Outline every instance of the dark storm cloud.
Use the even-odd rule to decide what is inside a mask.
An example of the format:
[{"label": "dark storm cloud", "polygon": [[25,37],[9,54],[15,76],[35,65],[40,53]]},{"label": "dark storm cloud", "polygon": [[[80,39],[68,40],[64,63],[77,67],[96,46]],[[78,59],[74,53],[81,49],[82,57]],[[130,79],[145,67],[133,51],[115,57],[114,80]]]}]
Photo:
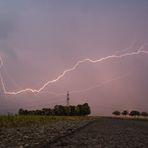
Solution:
[{"label": "dark storm cloud", "polygon": [[12,21],[12,20],[7,19],[9,20],[2,18],[4,17],[0,17],[0,39],[6,39],[10,33],[14,30],[14,23]]},{"label": "dark storm cloud", "polygon": [[0,4],[0,37],[1,41],[3,39],[7,39],[8,36],[16,29],[17,21],[17,15],[18,17],[16,6],[14,5],[15,1],[12,3],[12,1],[10,2],[9,0],[7,1],[2,0]]},{"label": "dark storm cloud", "polygon": [[17,56],[17,54],[11,46],[10,48],[9,42],[9,38],[11,38],[11,34],[15,32],[17,29],[19,21],[19,15],[18,10],[19,12],[22,7],[22,4],[15,0],[14,1],[6,0],[8,1],[1,0],[0,5],[0,54],[2,54],[4,56],[8,56],[14,58],[18,57]]}]

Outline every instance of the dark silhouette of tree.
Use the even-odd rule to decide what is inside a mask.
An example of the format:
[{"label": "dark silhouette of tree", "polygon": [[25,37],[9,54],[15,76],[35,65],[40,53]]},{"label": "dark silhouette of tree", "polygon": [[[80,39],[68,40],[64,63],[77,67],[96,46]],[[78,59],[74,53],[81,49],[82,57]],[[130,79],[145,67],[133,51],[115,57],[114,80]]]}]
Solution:
[{"label": "dark silhouette of tree", "polygon": [[82,105],[83,109],[83,115],[87,115],[90,114],[91,110],[90,112],[90,108],[88,104],[89,103],[85,103]]},{"label": "dark silhouette of tree", "polygon": [[68,115],[72,116],[76,116],[77,114],[76,110],[76,106],[70,106],[70,114]]},{"label": "dark silhouette of tree", "polygon": [[35,110],[35,115],[43,115],[43,111],[41,110]]},{"label": "dark silhouette of tree", "polygon": [[21,110],[20,108],[18,112],[19,114],[20,115],[24,115],[24,111],[21,107]]},{"label": "dark silhouette of tree", "polygon": [[111,114],[118,116],[121,114],[120,111],[116,111],[118,110],[115,111]]},{"label": "dark silhouette of tree", "polygon": [[83,116],[84,115],[89,115],[91,113],[90,108],[88,104],[89,103],[85,103],[82,105],[77,105],[76,110],[77,115]]},{"label": "dark silhouette of tree", "polygon": [[44,108],[42,109],[43,115],[51,115],[52,113],[51,109],[49,108]]},{"label": "dark silhouette of tree", "polygon": [[60,105],[56,105],[54,108],[54,111],[55,115],[62,116],[62,115],[66,115],[66,110],[64,106]]},{"label": "dark silhouette of tree", "polygon": [[129,114],[130,113],[126,110],[124,110],[121,114],[125,116]]},{"label": "dark silhouette of tree", "polygon": [[141,116],[148,117],[148,113],[146,112],[141,112]]},{"label": "dark silhouette of tree", "polygon": [[78,104],[80,105],[77,105],[77,115],[79,116],[83,115],[83,110],[82,105]]},{"label": "dark silhouette of tree", "polygon": [[27,110],[22,111],[24,112],[24,115],[29,115],[29,111]]},{"label": "dark silhouette of tree", "polygon": [[90,108],[88,104],[89,103],[83,103],[85,104],[81,105],[80,104],[76,106],[68,106],[58,105],[54,106],[54,108],[52,109],[48,108],[44,108],[41,110],[29,110],[29,111],[27,110],[19,109],[18,113],[20,114],[18,115],[50,115],[65,116],[82,116],[87,115],[91,113]]},{"label": "dark silhouette of tree", "polygon": [[131,116],[140,116],[140,112],[135,110],[132,111],[128,114]]}]

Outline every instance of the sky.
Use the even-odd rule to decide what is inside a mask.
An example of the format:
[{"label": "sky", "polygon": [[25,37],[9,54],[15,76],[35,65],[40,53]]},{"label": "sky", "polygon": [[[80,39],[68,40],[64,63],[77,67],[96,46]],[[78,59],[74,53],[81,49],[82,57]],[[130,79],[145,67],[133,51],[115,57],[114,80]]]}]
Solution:
[{"label": "sky", "polygon": [[[95,60],[112,55],[117,54],[117,55],[135,51],[139,49],[145,43],[144,50],[148,50],[148,28],[148,20],[147,16],[148,12],[148,1],[146,0],[96,0],[51,0],[0,0],[0,55],[4,64],[0,69],[0,73],[2,77],[6,90],[10,92],[18,91],[26,88],[39,89],[48,81],[55,79],[67,69],[71,68],[79,61],[87,58]],[[70,104],[78,104],[88,102],[91,107],[92,115],[109,115],[115,110],[121,110],[125,109],[129,110],[136,109],[142,111],[147,111],[148,99],[148,81],[147,77],[148,73],[148,54],[140,54],[116,59],[110,59],[95,63],[87,62],[81,63],[75,70],[67,73],[60,79],[54,83],[47,85],[43,91],[37,94],[27,92],[16,95],[11,95],[5,94],[1,82],[0,87],[0,112],[14,112],[21,108],[31,109],[52,106],[56,104],[65,104],[66,98],[66,92],[70,90]]]}]

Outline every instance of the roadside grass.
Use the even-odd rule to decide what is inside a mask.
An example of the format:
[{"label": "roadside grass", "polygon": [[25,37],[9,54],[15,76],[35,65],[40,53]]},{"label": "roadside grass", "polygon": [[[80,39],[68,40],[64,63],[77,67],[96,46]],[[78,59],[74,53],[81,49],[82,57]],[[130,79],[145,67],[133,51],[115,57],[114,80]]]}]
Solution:
[{"label": "roadside grass", "polygon": [[31,115],[20,115],[22,116],[18,115],[1,115],[0,118],[0,128],[6,128],[21,127],[42,125],[47,124],[51,122],[69,121],[76,121],[87,120],[91,120],[95,118],[96,117],[88,116],[47,116]]}]

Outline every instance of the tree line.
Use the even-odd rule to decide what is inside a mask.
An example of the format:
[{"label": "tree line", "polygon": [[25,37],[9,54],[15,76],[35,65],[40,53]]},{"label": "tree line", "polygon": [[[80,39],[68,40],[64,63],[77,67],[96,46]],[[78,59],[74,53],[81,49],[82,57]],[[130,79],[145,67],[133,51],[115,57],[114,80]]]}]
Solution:
[{"label": "tree line", "polygon": [[44,108],[40,110],[29,110],[25,109],[25,110],[21,108],[20,110],[19,108],[18,114],[21,115],[47,115],[51,116],[49,115],[54,116],[54,115],[57,116],[82,116],[89,115],[91,112],[90,108],[88,104],[89,103],[85,103],[81,105],[82,104],[80,104],[76,106],[67,106],[59,105],[55,105],[53,109],[49,108]]},{"label": "tree line", "polygon": [[130,116],[141,116],[148,117],[148,113],[146,112],[142,112],[135,110],[133,110],[129,112],[126,110],[125,110],[121,112],[117,110],[115,111],[111,114],[118,116],[122,115],[125,116],[129,115]]}]

